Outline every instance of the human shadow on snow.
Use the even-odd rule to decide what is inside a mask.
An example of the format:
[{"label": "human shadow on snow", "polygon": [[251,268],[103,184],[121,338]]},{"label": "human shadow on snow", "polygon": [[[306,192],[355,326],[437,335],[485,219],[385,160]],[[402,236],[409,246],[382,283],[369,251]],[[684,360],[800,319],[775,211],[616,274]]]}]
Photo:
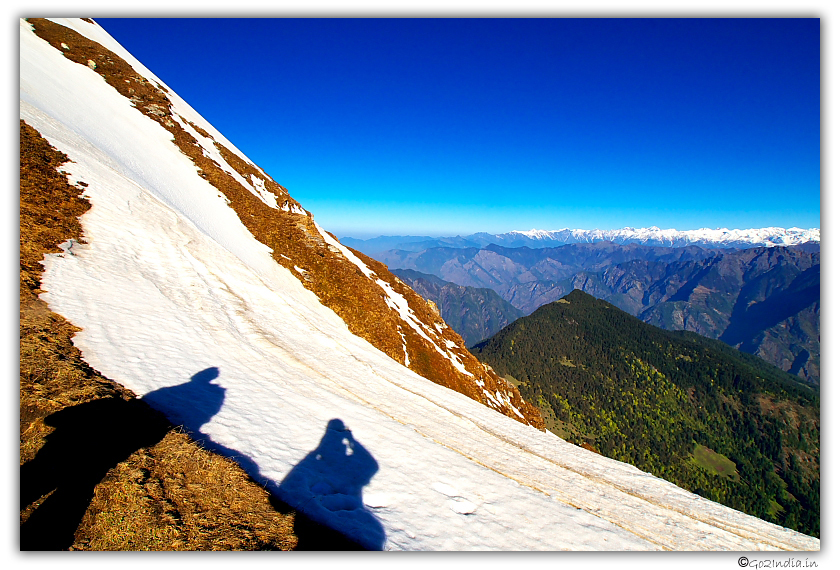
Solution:
[{"label": "human shadow on snow", "polygon": [[378,469],[378,464],[369,452],[355,440],[350,430],[338,419],[331,420],[319,445],[294,467],[279,485],[276,481],[262,476],[258,465],[247,455],[214,441],[199,430],[220,411],[225,398],[226,389],[211,382],[219,376],[218,368],[212,367],[195,374],[189,383],[157,390],[146,395],[143,400],[164,413],[175,423],[183,426],[186,431],[208,449],[233,459],[254,479],[272,493],[272,504],[278,511],[286,513],[295,510],[295,533],[298,538],[297,550],[382,550],[385,540],[384,528],[362,502],[362,489],[371,479]]},{"label": "human shadow on snow", "polygon": [[[295,531],[301,541],[297,548],[303,550],[345,550],[357,548],[372,550],[382,550],[385,543],[385,532],[382,525],[363,503],[362,490],[378,470],[378,464],[369,451],[354,438],[352,433],[339,418],[328,421],[326,430],[318,446],[299,462],[285,477],[277,490],[277,494],[296,510],[306,515],[310,520],[296,520]],[[334,537],[315,532],[317,525],[325,525],[338,531],[350,541],[345,544],[333,543]]]},{"label": "human shadow on snow", "polygon": [[142,400],[163,413],[176,425],[182,425],[191,436],[201,438],[200,427],[207,423],[220,411],[225,398],[226,389],[211,382],[219,376],[219,369],[215,367],[210,367],[193,375],[189,382],[152,391],[143,396]]},{"label": "human shadow on snow", "polygon": [[296,466],[280,484],[261,475],[259,467],[252,459],[240,452],[215,442],[200,429],[222,409],[226,388],[213,383],[220,373],[216,366],[195,373],[186,383],[153,391],[138,399],[104,398],[65,408],[46,417],[43,423],[54,428],[35,457],[20,467],[20,508],[31,512],[20,528],[20,550],[65,550],[73,544],[75,533],[93,497],[95,488],[110,470],[141,448],[155,446],[176,425],[181,425],[190,436],[210,450],[233,459],[255,480],[272,493],[271,504],[281,513],[295,512],[295,530],[299,550],[342,550],[381,549],[385,541],[384,528],[362,502],[362,489],[379,468],[377,463],[339,419],[331,420],[319,445]]}]

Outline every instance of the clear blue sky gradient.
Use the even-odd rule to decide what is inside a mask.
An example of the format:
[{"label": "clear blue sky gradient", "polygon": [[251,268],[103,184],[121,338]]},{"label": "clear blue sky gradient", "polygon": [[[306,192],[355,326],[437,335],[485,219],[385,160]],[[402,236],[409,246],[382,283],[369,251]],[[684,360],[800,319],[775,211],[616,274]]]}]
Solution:
[{"label": "clear blue sky gradient", "polygon": [[528,229],[658,227],[675,228],[820,227],[820,19],[475,19],[314,19],[97,19],[98,23],[314,213],[320,224],[339,236],[448,235]]}]

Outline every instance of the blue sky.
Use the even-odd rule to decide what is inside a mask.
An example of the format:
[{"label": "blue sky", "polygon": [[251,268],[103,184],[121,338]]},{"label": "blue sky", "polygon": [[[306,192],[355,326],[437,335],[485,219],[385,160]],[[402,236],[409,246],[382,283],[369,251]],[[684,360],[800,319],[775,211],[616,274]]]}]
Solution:
[{"label": "blue sky", "polygon": [[820,227],[820,28],[818,19],[723,19],[717,20],[579,19],[371,19],[96,19],[109,33],[195,108],[314,214],[321,225],[340,236],[447,235],[531,229],[648,227],[677,228]]}]

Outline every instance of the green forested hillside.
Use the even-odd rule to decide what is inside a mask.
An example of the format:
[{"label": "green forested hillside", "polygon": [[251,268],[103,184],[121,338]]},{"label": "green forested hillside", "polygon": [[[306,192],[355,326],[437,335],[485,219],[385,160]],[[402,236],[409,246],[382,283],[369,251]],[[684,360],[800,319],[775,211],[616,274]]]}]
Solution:
[{"label": "green forested hillside", "polygon": [[740,350],[757,356],[813,384],[820,383],[820,244],[811,243],[788,247],[756,247],[748,249],[706,249],[695,246],[673,248],[599,242],[574,244],[545,248],[487,246],[483,247],[435,247],[423,250],[381,252],[378,258],[391,268],[422,271],[458,285],[493,289],[503,299],[527,314],[577,289],[609,302],[647,323],[669,330],[689,330],[710,338],[719,339]]},{"label": "green forested hillside", "polygon": [[476,355],[518,386],[523,396],[542,409],[548,428],[568,440],[615,459],[625,461],[701,495],[750,514],[819,537],[819,390],[751,355],[693,333],[665,331],[646,324],[606,302],[576,290],[565,297],[518,320],[472,350]]}]

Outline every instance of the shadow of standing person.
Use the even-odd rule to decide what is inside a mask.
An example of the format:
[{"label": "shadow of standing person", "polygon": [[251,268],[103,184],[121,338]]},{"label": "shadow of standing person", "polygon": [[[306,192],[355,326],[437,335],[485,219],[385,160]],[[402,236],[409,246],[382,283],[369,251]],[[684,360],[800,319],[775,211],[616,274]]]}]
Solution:
[{"label": "shadow of standing person", "polygon": [[41,499],[20,527],[20,550],[65,550],[73,544],[75,532],[93,497],[94,489],[110,470],[139,449],[156,445],[174,425],[182,424],[193,434],[200,435],[199,428],[220,410],[225,396],[225,388],[209,383],[219,376],[219,368],[211,367],[193,375],[188,383],[151,392],[141,399],[104,398],[62,409],[44,418],[44,424],[55,428],[35,457],[20,467],[20,492],[21,512]]},{"label": "shadow of standing person", "polygon": [[200,427],[208,422],[220,411],[225,398],[226,389],[210,382],[219,377],[219,367],[209,367],[193,375],[189,382],[170,387],[162,388],[148,393],[141,399],[153,408],[163,413],[176,425],[182,425],[192,437],[200,436]]},{"label": "shadow of standing person", "polygon": [[221,409],[225,399],[226,389],[211,382],[220,376],[219,367],[210,367],[193,375],[189,382],[156,390],[145,395],[142,399],[155,409],[163,413],[176,425],[181,425],[191,438],[200,442],[206,449],[230,458],[237,462],[252,478],[260,480],[259,468],[253,460],[235,449],[230,448],[214,441],[201,431],[201,427],[212,419]]},{"label": "shadow of standing person", "polygon": [[110,470],[140,448],[155,446],[173,426],[162,416],[137,399],[103,398],[60,410],[46,417],[43,423],[55,428],[35,457],[20,467],[20,505],[22,511],[46,496],[20,526],[20,550],[66,550],[73,544],[75,533],[93,497],[95,488]]},{"label": "shadow of standing person", "polygon": [[[315,541],[300,543],[297,549],[336,549],[349,550],[361,547],[370,550],[381,550],[385,543],[385,532],[381,524],[365,506],[362,499],[362,490],[378,470],[378,464],[368,450],[355,440],[351,432],[340,419],[331,419],[328,424],[325,433],[318,446],[293,468],[280,484],[277,495],[291,506],[306,515],[309,521],[301,517],[300,525],[320,524],[338,531],[352,542],[336,542],[330,536],[330,547]],[[307,536],[317,536],[306,528],[299,528],[296,521],[295,533],[305,542]]]}]

